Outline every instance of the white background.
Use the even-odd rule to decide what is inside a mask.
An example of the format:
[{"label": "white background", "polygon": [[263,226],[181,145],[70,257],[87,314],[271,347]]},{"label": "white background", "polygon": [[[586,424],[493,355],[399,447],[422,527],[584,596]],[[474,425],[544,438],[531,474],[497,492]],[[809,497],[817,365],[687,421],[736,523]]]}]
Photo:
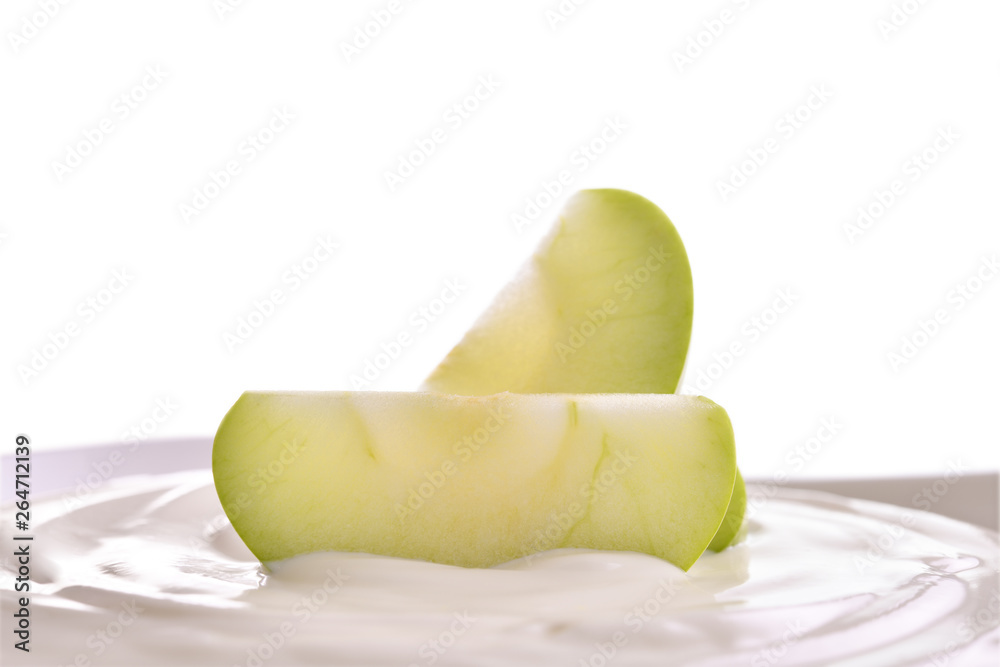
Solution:
[{"label": "white background", "polygon": [[[243,389],[346,389],[383,342],[410,331],[416,340],[370,387],[403,390],[416,387],[531,252],[570,192],[564,193],[520,234],[510,219],[562,169],[572,169],[572,188],[621,186],[659,203],[686,242],[694,274],[696,313],[686,382],[713,370],[703,392],[728,408],[736,429],[740,463],[746,475],[857,476],[943,472],[950,461],[978,469],[997,468],[999,279],[988,281],[959,309],[954,292],[1000,251],[996,214],[999,6],[984,0],[907,5],[890,33],[893,2],[617,2],[593,0],[553,26],[546,14],[558,2],[409,1],[350,63],[341,48],[388,2],[246,2],[227,13],[209,0],[164,3],[70,2],[47,19],[33,1],[7,0],[1,15],[0,306],[4,316],[3,432],[31,434],[37,450],[113,442],[144,422],[150,437],[209,436]],[[438,126],[448,139],[393,192],[383,175]],[[247,341],[230,352],[224,338],[275,287],[287,298]],[[438,295],[449,278],[469,287],[425,332],[415,332],[410,315]],[[311,252],[320,235],[336,240],[341,248],[296,290],[281,277]],[[201,213],[186,220],[179,210],[232,158],[242,169]],[[906,189],[852,244],[844,228],[897,178]],[[717,185],[771,137],[778,148],[725,202]],[[947,320],[908,363],[894,368],[888,356],[941,308]],[[296,116],[251,162],[239,146],[266,126],[276,107]],[[598,134],[608,118],[628,126],[584,171],[573,153]],[[500,85],[457,129],[444,115],[491,75]],[[74,170],[58,175],[55,166],[107,117],[113,128]],[[772,304],[780,290],[790,290],[795,304],[754,341],[743,328]],[[81,328],[35,377],[20,370],[71,322]],[[133,277],[92,321],[80,308],[123,269]],[[915,181],[905,165],[948,129],[957,137]],[[844,425],[806,461],[787,457],[817,432],[825,418]],[[780,123],[821,88],[831,92],[792,134]],[[143,84],[146,68],[163,70],[162,83],[150,79],[125,119],[116,98]],[[723,371],[712,357],[739,341],[746,351]],[[158,399],[178,406],[152,429]]]}]

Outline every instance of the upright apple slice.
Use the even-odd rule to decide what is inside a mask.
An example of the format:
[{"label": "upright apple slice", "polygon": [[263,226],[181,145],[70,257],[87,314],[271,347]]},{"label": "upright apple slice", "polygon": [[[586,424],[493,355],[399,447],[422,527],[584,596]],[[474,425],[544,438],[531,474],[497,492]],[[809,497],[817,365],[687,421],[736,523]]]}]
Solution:
[{"label": "upright apple slice", "polygon": [[743,523],[747,502],[745,483],[739,470],[737,469],[733,491],[727,512],[719,528],[708,549],[715,552],[721,551],[730,545],[736,537]]},{"label": "upright apple slice", "polygon": [[476,567],[490,566],[558,546],[646,552],[688,569],[713,539],[726,511],[736,475],[733,433],[725,410],[705,398],[673,395],[501,395],[466,397],[427,393],[263,393],[247,392],[236,402],[219,427],[213,450],[213,471],[218,494],[235,530],[259,559],[269,561],[320,550],[358,551]]},{"label": "upright apple slice", "polygon": [[[424,382],[425,390],[467,395],[483,395],[506,391],[525,393],[674,393],[683,369],[689,343],[693,310],[692,278],[684,246],[671,221],[655,204],[636,194],[619,189],[583,190],[568,201],[554,228],[516,278],[504,288],[473,327]],[[742,477],[736,485],[729,512],[711,548],[717,551],[729,545],[742,523],[746,500]]]},{"label": "upright apple slice", "polygon": [[424,389],[463,395],[484,395],[507,391],[522,393],[674,393],[682,372],[690,338],[693,309],[692,278],[684,246],[670,219],[655,205],[637,194],[619,189],[582,190],[568,201],[554,228],[516,278],[501,291],[492,304],[426,380]]}]

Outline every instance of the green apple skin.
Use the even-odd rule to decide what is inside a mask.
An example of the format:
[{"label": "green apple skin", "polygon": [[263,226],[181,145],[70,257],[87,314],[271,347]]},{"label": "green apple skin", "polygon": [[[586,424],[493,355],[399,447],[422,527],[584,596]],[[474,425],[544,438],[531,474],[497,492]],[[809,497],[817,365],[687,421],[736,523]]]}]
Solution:
[{"label": "green apple skin", "polygon": [[623,189],[582,190],[569,199],[550,233],[514,280],[502,289],[492,304],[426,380],[422,389],[460,395],[484,395],[502,392],[535,393],[674,393],[683,369],[690,338],[693,310],[692,278],[684,245],[670,220],[653,202]]},{"label": "green apple skin", "polygon": [[708,549],[715,552],[721,551],[732,544],[738,533],[743,523],[747,502],[745,484],[741,474],[737,468],[735,483],[727,512],[719,528]]},{"label": "green apple skin", "polygon": [[506,393],[478,398],[431,393],[355,392],[246,392],[223,419],[213,445],[213,472],[218,495],[234,528],[253,553],[264,563],[314,551],[365,552],[470,567],[488,567],[553,548],[585,548],[644,552],[687,570],[708,547],[724,518],[736,477],[734,442],[730,420],[722,408],[703,397],[668,395],[527,395]]},{"label": "green apple skin", "polygon": [[[651,201],[622,189],[581,190],[568,201],[553,229],[515,279],[504,288],[472,328],[424,382],[424,390],[466,395],[485,395],[506,391],[525,393],[671,393],[676,390],[688,351],[693,311],[693,291],[690,267],[682,240],[668,217]],[[740,527],[746,502],[742,478],[735,488],[730,510],[715,544],[729,544]],[[661,255],[669,255],[658,267]]]}]

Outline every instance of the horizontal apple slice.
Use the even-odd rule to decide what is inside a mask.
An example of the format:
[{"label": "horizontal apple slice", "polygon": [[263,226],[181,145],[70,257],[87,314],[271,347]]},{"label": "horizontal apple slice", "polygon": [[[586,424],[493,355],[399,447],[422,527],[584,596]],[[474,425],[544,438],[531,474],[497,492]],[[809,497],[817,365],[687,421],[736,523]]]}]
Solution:
[{"label": "horizontal apple slice", "polygon": [[726,411],[706,398],[674,395],[499,395],[471,397],[427,393],[363,392],[246,392],[230,410],[217,431],[213,452],[213,470],[217,492],[234,528],[257,558],[266,562],[322,550],[364,552],[472,567],[487,567],[552,548],[571,547],[645,552],[688,570],[711,542],[726,513],[736,474],[733,433]]},{"label": "horizontal apple slice", "polygon": [[423,389],[461,395],[483,395],[507,391],[523,393],[673,393],[682,373],[691,334],[693,299],[691,272],[684,246],[670,219],[653,203],[634,193],[617,189],[583,190],[568,200],[554,227],[533,256],[423,384]]}]

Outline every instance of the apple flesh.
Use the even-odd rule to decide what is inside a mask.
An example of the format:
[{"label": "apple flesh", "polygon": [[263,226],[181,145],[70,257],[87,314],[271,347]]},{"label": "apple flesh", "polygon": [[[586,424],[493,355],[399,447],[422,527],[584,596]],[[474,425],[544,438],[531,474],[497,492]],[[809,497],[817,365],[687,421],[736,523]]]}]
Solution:
[{"label": "apple flesh", "polygon": [[681,376],[690,339],[693,308],[692,278],[684,245],[670,220],[656,205],[641,196],[621,189],[582,190],[567,202],[555,226],[532,257],[422,385],[425,390],[464,395],[486,395],[506,391],[522,393],[673,393]]},{"label": "apple flesh", "polygon": [[234,528],[253,553],[264,562],[322,550],[365,552],[471,567],[487,567],[553,548],[571,547],[645,552],[688,570],[714,538],[727,510],[736,475],[733,433],[726,411],[706,398],[671,395],[541,395],[503,394],[473,397],[428,393],[336,392],[245,392],[222,421],[213,446],[213,471],[217,492]]}]

